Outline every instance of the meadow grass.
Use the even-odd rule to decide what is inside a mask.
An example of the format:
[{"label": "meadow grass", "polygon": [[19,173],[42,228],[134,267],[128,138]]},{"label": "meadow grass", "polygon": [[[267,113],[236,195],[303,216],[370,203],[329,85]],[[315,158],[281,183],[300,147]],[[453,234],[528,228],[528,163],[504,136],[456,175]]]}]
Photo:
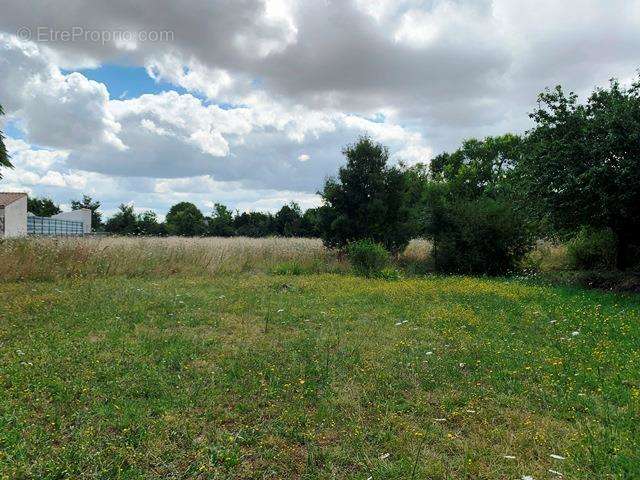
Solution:
[{"label": "meadow grass", "polygon": [[[343,273],[351,271],[348,263],[338,254],[325,248],[320,239],[294,238],[252,238],[242,237],[228,238],[212,237],[196,238],[174,237],[99,237],[45,237],[0,241],[0,281],[57,280],[68,278],[106,278],[114,276],[138,277],[195,276],[212,276],[239,272],[304,273]],[[413,240],[398,260],[403,266],[426,262],[430,251],[430,243],[424,240]]]},{"label": "meadow grass", "polygon": [[0,477],[5,478],[433,478],[554,478],[553,469],[568,478],[639,478],[638,440],[640,336],[640,303],[636,297],[521,284],[517,282],[450,277],[385,281],[330,274],[288,276],[235,274],[206,277],[73,279],[53,282],[0,283]]},{"label": "meadow grass", "polygon": [[108,237],[60,238],[46,237],[22,239],[0,242],[0,281],[37,280],[55,280],[67,278],[105,278],[113,276],[142,277],[212,275],[228,273],[267,271],[283,263],[296,264],[308,271],[344,271],[347,266],[333,253],[324,248],[321,241],[317,239],[289,238],[219,238],[215,237],[195,238],[173,237]]},{"label": "meadow grass", "polygon": [[[313,271],[346,271],[343,263],[314,240],[241,240],[239,245],[217,239],[177,240],[104,239],[87,244],[48,240],[40,254],[51,272],[31,267],[0,282],[0,479],[107,478],[264,479],[519,479],[523,477],[585,479],[640,479],[640,297],[541,285],[510,280],[428,276],[389,281]],[[126,256],[108,270],[98,270],[99,261],[73,252],[80,249],[138,255],[141,245],[157,248],[144,268],[133,268]],[[28,261],[32,244],[19,242],[4,247],[2,261],[11,248]],[[52,259],[73,257],[87,265],[57,266]],[[204,266],[188,264],[210,258],[213,244],[224,253]],[[423,259],[428,244],[414,244],[412,258]],[[162,262],[172,259],[172,270]]]}]

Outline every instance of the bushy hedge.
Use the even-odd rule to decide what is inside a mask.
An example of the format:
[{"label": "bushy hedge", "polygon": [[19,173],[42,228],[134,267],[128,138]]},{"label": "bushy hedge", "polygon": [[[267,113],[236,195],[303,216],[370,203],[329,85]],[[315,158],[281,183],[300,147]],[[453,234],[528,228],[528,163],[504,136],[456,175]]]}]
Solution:
[{"label": "bushy hedge", "polygon": [[516,271],[520,262],[533,245],[522,218],[506,203],[488,198],[482,198],[477,200],[456,202],[446,206],[442,206],[436,214],[433,236],[434,240],[434,263],[437,271],[446,273],[467,274],[501,275]]},{"label": "bushy hedge", "polygon": [[610,270],[615,268],[616,262],[617,241],[615,235],[611,229],[595,229],[583,227],[573,239],[567,244],[567,253],[571,267],[583,270]]},{"label": "bushy hedge", "polygon": [[358,275],[369,277],[378,276],[385,268],[389,262],[389,254],[383,246],[370,240],[361,240],[349,244],[347,248],[347,256],[353,268]]}]

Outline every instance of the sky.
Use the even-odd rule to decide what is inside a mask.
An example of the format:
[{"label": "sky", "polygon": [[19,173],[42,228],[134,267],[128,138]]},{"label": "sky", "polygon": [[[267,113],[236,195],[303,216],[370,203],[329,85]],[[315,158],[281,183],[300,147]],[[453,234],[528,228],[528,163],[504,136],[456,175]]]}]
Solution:
[{"label": "sky", "polygon": [[25,191],[34,196],[48,196],[67,209],[71,200],[87,194],[101,201],[108,216],[122,203],[133,204],[137,211],[152,209],[162,215],[178,201],[192,201],[208,215],[215,203],[223,203],[234,209],[274,211],[292,200],[307,209],[321,203],[316,193],[344,162],[341,149],[365,133],[390,148],[392,162],[425,163],[440,152],[454,149],[466,138],[527,131],[539,91],[560,84],[584,97],[597,86],[605,86],[612,76],[626,84],[636,78],[640,62],[640,0],[305,0],[192,0],[188,3],[165,0],[68,0],[61,9],[48,0],[3,1],[0,23],[0,102],[6,113],[0,122],[15,169],[2,171],[1,191]]}]

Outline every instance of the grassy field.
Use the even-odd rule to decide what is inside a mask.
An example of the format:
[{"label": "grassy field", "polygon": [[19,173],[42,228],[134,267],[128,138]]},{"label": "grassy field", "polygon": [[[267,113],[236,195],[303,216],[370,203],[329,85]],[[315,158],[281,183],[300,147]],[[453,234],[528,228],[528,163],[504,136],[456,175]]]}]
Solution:
[{"label": "grassy field", "polygon": [[[324,248],[321,241],[316,239],[284,238],[245,238],[119,237],[57,238],[46,237],[4,242],[0,242],[0,280],[58,280],[66,278],[106,278],[116,276],[139,277],[194,276],[207,276],[243,272],[268,272],[275,268],[289,265],[305,271],[346,271],[345,265],[331,252]],[[413,257],[421,251],[424,257],[429,249],[424,242],[415,242],[408,251]]]},{"label": "grassy field", "polygon": [[[135,478],[472,479],[555,479],[640,479],[640,297],[530,284],[521,281],[429,276],[390,281],[357,278],[347,274],[345,265],[314,243],[255,243],[259,251],[231,244],[223,255],[200,239],[189,249],[177,241],[149,252],[123,240],[100,251],[93,243],[75,248],[58,242],[39,251],[41,263],[75,257],[80,265],[27,267],[23,264],[38,250],[28,243],[0,247],[0,260],[9,261],[23,273],[0,277],[0,471],[0,479]],[[280,275],[282,263],[299,265],[302,275]],[[83,256],[79,249],[102,252],[101,261]],[[144,259],[144,269],[130,264],[134,258]],[[192,265],[209,257],[226,261]],[[342,273],[313,273],[322,268]],[[173,258],[173,265],[164,265],[162,259]]]}]

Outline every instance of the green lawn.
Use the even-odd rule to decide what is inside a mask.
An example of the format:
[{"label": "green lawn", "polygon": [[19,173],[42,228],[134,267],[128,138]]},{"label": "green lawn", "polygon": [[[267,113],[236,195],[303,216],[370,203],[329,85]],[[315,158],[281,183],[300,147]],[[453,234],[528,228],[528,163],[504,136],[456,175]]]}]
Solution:
[{"label": "green lawn", "polygon": [[229,478],[482,479],[559,478],[553,469],[568,479],[640,478],[640,297],[531,285],[511,281],[462,278],[435,278],[386,281],[334,275],[280,276],[240,274],[210,279],[110,279],[0,284],[0,478]]}]

